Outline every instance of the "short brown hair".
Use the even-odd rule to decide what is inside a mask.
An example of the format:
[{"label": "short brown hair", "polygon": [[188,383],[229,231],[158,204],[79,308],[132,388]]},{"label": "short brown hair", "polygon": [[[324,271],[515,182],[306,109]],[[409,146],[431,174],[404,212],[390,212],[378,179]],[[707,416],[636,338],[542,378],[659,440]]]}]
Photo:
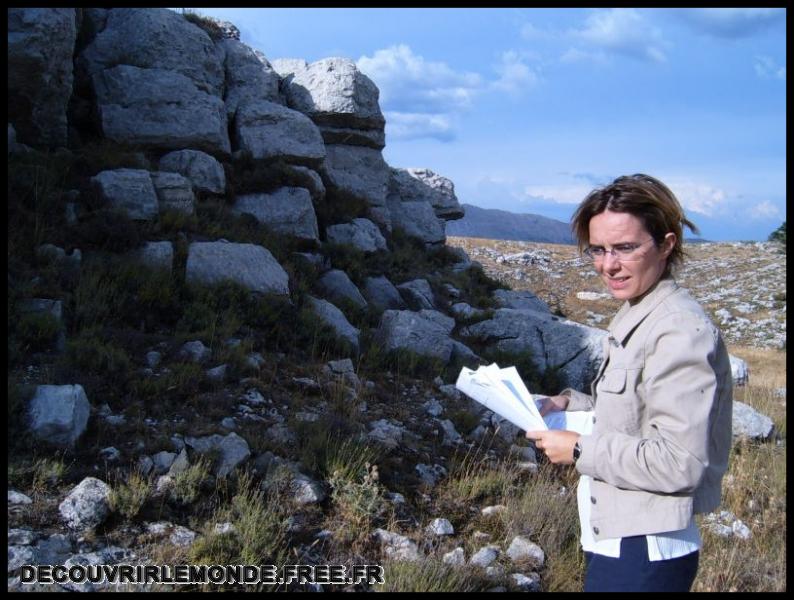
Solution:
[{"label": "short brown hair", "polygon": [[687,219],[679,202],[669,188],[659,180],[644,174],[636,174],[628,176],[621,176],[606,186],[592,190],[578,207],[571,220],[571,229],[581,252],[589,246],[589,223],[592,218],[606,210],[631,214],[640,220],[657,245],[661,244],[668,232],[676,234],[676,243],[668,259],[665,275],[669,274],[673,267],[681,264],[685,254],[683,250],[683,226],[687,226],[695,234],[699,233],[697,227]]}]

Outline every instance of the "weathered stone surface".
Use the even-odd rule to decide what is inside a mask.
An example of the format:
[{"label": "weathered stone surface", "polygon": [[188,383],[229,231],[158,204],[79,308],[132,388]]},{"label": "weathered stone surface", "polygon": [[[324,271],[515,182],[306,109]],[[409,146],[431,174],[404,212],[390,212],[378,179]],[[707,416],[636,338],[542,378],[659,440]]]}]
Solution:
[{"label": "weathered stone surface", "polygon": [[446,240],[444,222],[437,217],[433,208],[428,202],[422,201],[402,202],[394,195],[390,193],[387,204],[393,228],[402,230],[407,234],[424,242],[427,247],[434,247],[444,244]]},{"label": "weathered stone surface", "polygon": [[748,405],[734,399],[733,404],[732,430],[734,438],[744,437],[751,439],[766,439],[771,435],[774,428],[774,423],[769,417],[758,412]]},{"label": "weathered stone surface", "polygon": [[36,146],[52,147],[67,146],[67,108],[73,85],[73,52],[77,33],[74,8],[9,8],[7,14],[8,19],[7,60],[8,121],[14,124],[20,142]]},{"label": "weathered stone surface", "polygon": [[[373,82],[357,68],[352,60],[345,58],[326,58],[307,65],[302,69],[299,62],[293,62],[286,69],[295,69],[284,77],[284,90],[289,106],[310,116],[315,122],[335,126],[350,127],[358,129],[383,129],[385,121],[378,103],[379,91]],[[275,69],[285,71],[285,65],[282,63]]]},{"label": "weathered stone surface", "polygon": [[[419,355],[438,358],[445,362],[449,362],[453,349],[453,340],[448,336],[452,328],[448,328],[433,317],[434,311],[423,310],[419,312],[408,311],[386,310],[382,316],[375,337],[386,351],[390,351],[402,349],[414,352]],[[454,320],[448,319],[454,324]]]},{"label": "weathered stone surface", "polygon": [[450,535],[454,535],[454,528],[449,520],[444,518],[435,518],[430,522],[426,528],[426,530],[429,534],[437,536]]},{"label": "weathered stone surface", "polygon": [[215,475],[218,477],[224,477],[250,457],[250,450],[246,440],[237,434],[232,432],[225,436],[221,436],[217,434],[200,438],[188,437],[185,438],[185,443],[196,451],[202,454],[217,449],[220,453],[220,459],[216,466]]},{"label": "weathered stone surface", "polygon": [[280,78],[268,61],[249,46],[235,39],[226,39],[218,42],[217,46],[223,53],[225,58],[224,62],[226,91],[224,98],[228,118],[232,120],[239,106],[246,102],[265,100],[277,103],[284,104],[279,92]]},{"label": "weathered stone surface", "polygon": [[454,191],[454,185],[452,181],[424,168],[411,168],[407,169],[391,168],[391,177],[394,193],[404,202],[424,201],[429,203],[433,208],[437,217],[444,220],[461,219],[464,215],[464,210],[459,203]]},{"label": "weathered stone surface", "polygon": [[233,212],[250,214],[276,232],[287,234],[298,238],[319,241],[319,233],[316,215],[309,190],[298,187],[282,187],[272,193],[250,194],[238,196],[233,207]]},{"label": "weathered stone surface", "polygon": [[146,69],[165,70],[187,78],[197,89],[215,96],[220,99],[224,83],[224,70],[214,44],[206,32],[174,11],[162,8],[115,8],[107,11],[104,27],[78,57],[78,66],[89,76],[118,65],[129,65]]},{"label": "weathered stone surface", "polygon": [[327,241],[331,243],[344,244],[349,244],[365,252],[374,252],[380,250],[387,250],[387,244],[385,239],[377,226],[371,220],[363,218],[356,218],[350,223],[344,223],[332,225],[326,228]]},{"label": "weathered stone surface", "polygon": [[319,318],[323,322],[332,328],[338,336],[347,342],[353,347],[353,351],[358,355],[359,349],[359,340],[360,330],[353,326],[339,309],[331,303],[327,301],[309,296],[308,299],[310,307]]},{"label": "weathered stone surface", "polygon": [[415,279],[396,286],[408,305],[413,310],[432,309],[436,308],[433,292],[427,279]]},{"label": "weathered stone surface", "polygon": [[368,129],[366,130],[343,127],[333,127],[323,124],[318,125],[325,144],[341,144],[353,146],[363,146],[372,148],[378,150],[382,150],[385,146],[385,132],[381,129]]},{"label": "weathered stone surface", "polygon": [[92,177],[91,181],[101,198],[105,200],[110,208],[124,211],[131,219],[142,220],[149,220],[156,219],[159,213],[159,204],[157,194],[149,172],[144,170],[123,168],[103,171]]},{"label": "weathered stone surface", "polygon": [[373,533],[383,546],[385,556],[391,560],[400,561],[418,561],[424,559],[416,543],[405,536],[379,528]]},{"label": "weathered stone surface", "polygon": [[168,241],[161,241],[157,242],[147,242],[140,248],[130,254],[137,260],[151,268],[158,269],[162,269],[171,272],[173,263],[174,252],[172,242]]},{"label": "weathered stone surface", "polygon": [[337,269],[333,269],[324,274],[317,282],[317,288],[329,299],[337,302],[342,301],[348,301],[363,309],[367,308],[367,302],[353,282],[349,278],[345,272]]},{"label": "weathered stone surface", "polygon": [[245,102],[238,107],[234,123],[238,150],[250,152],[252,157],[256,159],[280,158],[312,167],[318,167],[326,156],[326,149],[317,126],[305,115],[276,103],[263,100]]},{"label": "weathered stone surface", "polygon": [[372,207],[385,207],[389,181],[389,168],[380,151],[367,147],[330,144],[326,146],[327,155],[321,173],[327,188],[364,200]]},{"label": "weathered stone surface", "polygon": [[159,162],[159,170],[178,173],[188,178],[196,191],[218,194],[224,194],[226,186],[225,173],[220,163],[213,157],[201,151],[185,149],[171,152],[163,156]]},{"label": "weathered stone surface", "polygon": [[545,559],[545,553],[540,547],[525,536],[520,535],[514,537],[509,547],[506,552],[512,561],[531,560],[539,566],[543,566]]},{"label": "weathered stone surface", "polygon": [[191,182],[185,177],[180,174],[171,172],[153,172],[151,175],[152,182],[155,188],[158,199],[160,211],[171,210],[186,214],[194,214],[195,210],[195,196],[193,191]]},{"label": "weathered stone surface", "polygon": [[273,68],[282,79],[297,72],[305,69],[309,66],[305,59],[295,58],[278,58],[269,62]]},{"label": "weathered stone surface", "polygon": [[496,289],[492,294],[495,301],[500,308],[523,309],[528,309],[542,312],[551,313],[547,304],[532,292],[528,290],[514,290]]},{"label": "weathered stone surface", "polygon": [[497,309],[493,318],[465,327],[461,332],[462,336],[477,339],[500,351],[515,353],[529,351],[540,372],[550,368],[559,368],[570,386],[582,390],[587,390],[604,354],[602,344],[607,335],[605,331],[556,317],[548,313],[531,310]]},{"label": "weathered stone surface", "polygon": [[376,277],[370,277],[365,280],[363,291],[364,296],[370,304],[382,310],[391,309],[402,309],[406,307],[405,303],[396,287],[390,282],[386,276],[380,276]]},{"label": "weathered stone surface", "polygon": [[35,394],[30,403],[28,411],[31,431],[34,435],[51,443],[65,447],[73,446],[85,430],[90,412],[90,406],[83,388],[80,384],[73,385],[38,385]]},{"label": "weathered stone surface", "polygon": [[91,477],[86,477],[79,485],[74,488],[59,506],[59,513],[69,528],[76,530],[84,530],[94,528],[103,522],[110,512],[109,501],[111,490],[110,486],[98,479]]},{"label": "weathered stone surface", "polygon": [[733,385],[737,387],[743,386],[747,384],[749,380],[749,369],[745,361],[733,355],[729,355],[731,369],[733,382]]},{"label": "weathered stone surface", "polygon": [[119,65],[93,74],[93,82],[98,104],[102,131],[105,137],[120,142],[170,150],[190,148],[216,153],[228,154],[231,149],[228,134],[225,107],[221,98],[201,90],[187,77],[175,71],[153,68],[143,68],[127,65]]},{"label": "weathered stone surface", "polygon": [[253,244],[239,244],[222,241],[215,242],[193,242],[189,247],[186,270],[186,278],[188,282],[197,282],[213,284],[226,280],[232,280],[256,292],[283,295],[289,295],[289,278],[286,272],[267,249]]}]

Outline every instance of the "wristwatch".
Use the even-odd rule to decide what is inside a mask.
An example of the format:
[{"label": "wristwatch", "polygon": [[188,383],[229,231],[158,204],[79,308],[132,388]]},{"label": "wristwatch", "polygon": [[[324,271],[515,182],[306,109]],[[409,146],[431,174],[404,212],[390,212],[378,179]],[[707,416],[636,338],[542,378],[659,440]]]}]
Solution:
[{"label": "wristwatch", "polygon": [[581,446],[578,440],[574,445],[573,450],[573,457],[574,465],[579,458],[580,458],[581,454]]}]

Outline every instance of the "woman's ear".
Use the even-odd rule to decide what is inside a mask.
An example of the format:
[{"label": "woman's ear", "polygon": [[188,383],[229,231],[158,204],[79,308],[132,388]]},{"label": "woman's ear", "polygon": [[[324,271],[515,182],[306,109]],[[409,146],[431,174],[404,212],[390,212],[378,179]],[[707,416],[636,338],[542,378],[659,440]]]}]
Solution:
[{"label": "woman's ear", "polygon": [[665,236],[662,245],[662,253],[665,258],[669,257],[673,250],[677,241],[677,237],[676,234],[672,232],[668,232]]}]

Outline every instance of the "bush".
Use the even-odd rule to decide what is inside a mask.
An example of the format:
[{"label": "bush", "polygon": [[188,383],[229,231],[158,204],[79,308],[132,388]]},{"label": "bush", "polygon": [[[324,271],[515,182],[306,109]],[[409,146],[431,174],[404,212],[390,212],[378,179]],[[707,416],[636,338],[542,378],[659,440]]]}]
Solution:
[{"label": "bush", "polygon": [[173,483],[168,492],[169,499],[181,505],[189,505],[195,502],[198,498],[201,492],[202,485],[210,479],[210,461],[206,458],[202,456],[185,470],[175,475],[173,479]]},{"label": "bush", "polygon": [[21,352],[36,352],[45,351],[53,347],[61,330],[60,322],[50,312],[36,312],[32,313],[26,313],[18,317],[14,328],[9,333],[10,337],[16,335]]},{"label": "bush", "polygon": [[780,227],[770,234],[768,240],[782,243],[785,250],[786,244],[786,224],[785,220]]},{"label": "bush", "polygon": [[119,483],[112,489],[110,497],[110,506],[112,511],[120,514],[130,521],[138,515],[151,495],[151,488],[149,482],[137,472],[133,472],[129,474],[126,482]]}]

